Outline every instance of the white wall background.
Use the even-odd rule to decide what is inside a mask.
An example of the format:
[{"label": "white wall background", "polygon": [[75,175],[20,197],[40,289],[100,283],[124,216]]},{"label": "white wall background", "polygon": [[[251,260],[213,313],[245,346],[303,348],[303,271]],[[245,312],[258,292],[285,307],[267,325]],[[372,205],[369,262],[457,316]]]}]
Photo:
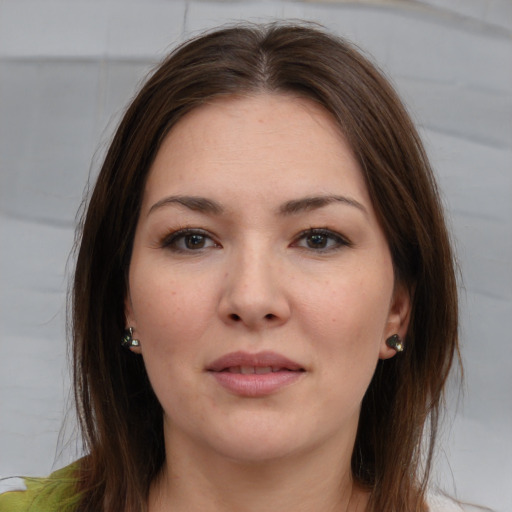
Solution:
[{"label": "white wall background", "polygon": [[265,1],[107,0],[0,0],[0,474],[45,474],[74,455],[66,452],[55,460],[57,440],[66,407],[68,388],[65,333],[66,262],[73,242],[74,219],[90,169],[95,173],[103,150],[122,109],[145,73],[174,43],[202,29],[237,19],[260,21],[283,17],[317,20],[370,52],[399,88],[420,128],[440,179],[464,274],[462,347],[466,371],[465,397],[455,416],[453,402],[439,458],[439,480],[451,492],[464,499],[487,505],[499,512],[512,511],[512,0],[479,0],[371,1],[323,3]]}]

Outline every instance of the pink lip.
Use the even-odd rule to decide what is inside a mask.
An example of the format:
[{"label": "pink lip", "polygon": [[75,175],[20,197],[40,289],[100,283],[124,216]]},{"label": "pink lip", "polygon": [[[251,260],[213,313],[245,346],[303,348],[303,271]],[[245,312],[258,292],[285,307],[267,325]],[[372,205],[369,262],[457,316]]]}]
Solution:
[{"label": "pink lip", "polygon": [[[279,354],[268,351],[252,354],[240,351],[225,355],[211,363],[206,369],[216,380],[220,384],[229,391],[237,395],[249,397],[261,397],[271,394],[301,378],[306,370],[299,364]],[[246,369],[253,370],[257,373],[245,373]]]}]

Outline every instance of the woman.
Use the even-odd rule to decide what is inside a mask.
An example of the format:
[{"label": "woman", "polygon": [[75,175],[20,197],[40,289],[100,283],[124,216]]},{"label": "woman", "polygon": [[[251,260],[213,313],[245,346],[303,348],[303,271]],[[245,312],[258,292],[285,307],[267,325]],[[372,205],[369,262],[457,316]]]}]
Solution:
[{"label": "woman", "polygon": [[373,65],[347,43],[308,26],[274,25],[259,27],[236,27],[209,33],[179,47],[158,68],[129,107],[112,142],[82,222],[72,302],[75,396],[87,456],[45,480],[25,483],[29,489],[0,496],[0,510],[140,511],[255,510],[270,508],[358,512],[460,510],[455,505],[427,499],[427,487],[444,387],[454,358],[458,358],[456,285],[453,258],[434,179],[417,133],[394,91]]}]

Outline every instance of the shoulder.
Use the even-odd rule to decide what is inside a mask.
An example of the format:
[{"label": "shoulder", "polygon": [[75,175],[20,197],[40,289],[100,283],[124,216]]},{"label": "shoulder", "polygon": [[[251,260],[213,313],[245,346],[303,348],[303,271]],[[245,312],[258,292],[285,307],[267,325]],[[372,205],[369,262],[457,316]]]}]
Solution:
[{"label": "shoulder", "polygon": [[430,512],[489,512],[489,509],[482,508],[472,505],[460,502],[443,494],[429,494],[427,498],[428,510]]},{"label": "shoulder", "polygon": [[73,510],[73,504],[77,502],[74,492],[76,480],[74,476],[77,464],[73,464],[53,473],[49,477],[43,478],[24,477],[20,478],[9,478],[0,480],[0,512],[56,512]]},{"label": "shoulder", "polygon": [[30,504],[33,500],[34,496],[37,492],[38,482],[35,481],[41,479],[31,479],[33,484],[31,490],[27,485],[26,478],[7,478],[0,481],[0,512],[22,512],[30,510]]}]

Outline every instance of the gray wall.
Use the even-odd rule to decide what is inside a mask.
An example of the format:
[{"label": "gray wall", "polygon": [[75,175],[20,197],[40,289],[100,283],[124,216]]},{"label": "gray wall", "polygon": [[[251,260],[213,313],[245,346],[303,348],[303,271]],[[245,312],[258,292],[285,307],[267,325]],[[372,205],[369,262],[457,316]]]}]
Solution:
[{"label": "gray wall", "polygon": [[438,480],[446,489],[464,499],[483,503],[502,512],[512,510],[512,39],[512,0],[456,0],[343,2],[335,3],[158,1],[0,0],[0,474],[45,474],[75,455],[72,444],[56,455],[57,439],[66,408],[69,381],[66,367],[65,296],[72,259],[67,260],[72,246],[74,219],[90,169],[94,176],[119,114],[144,74],[176,42],[204,28],[235,19],[301,18],[318,21],[369,51],[398,87],[417,122],[439,176],[464,276],[462,290],[462,349],[467,374],[463,404],[456,408],[457,391],[449,393],[450,413],[443,431],[443,447],[438,456]]}]

